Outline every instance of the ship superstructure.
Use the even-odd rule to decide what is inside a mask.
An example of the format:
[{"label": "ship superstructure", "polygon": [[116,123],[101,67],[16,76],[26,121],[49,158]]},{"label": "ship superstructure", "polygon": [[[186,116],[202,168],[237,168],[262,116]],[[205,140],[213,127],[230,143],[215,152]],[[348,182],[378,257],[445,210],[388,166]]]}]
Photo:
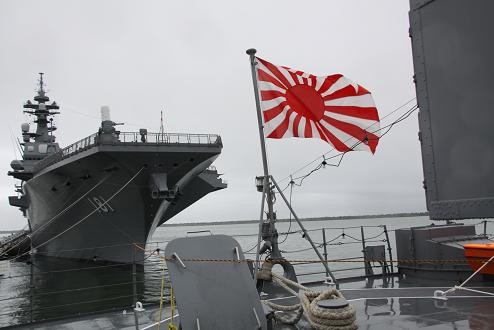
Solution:
[{"label": "ship superstructure", "polygon": [[136,132],[121,132],[116,129],[117,124],[110,119],[108,108],[102,107],[102,122],[98,132],[61,149],[55,141],[52,115],[58,114],[59,106],[54,102],[50,104],[44,88],[43,77],[41,73],[35,103],[28,100],[24,106],[25,112],[35,117],[36,133],[31,133],[28,123],[22,125],[24,157],[11,163],[12,170],[8,174],[22,181],[17,188],[18,196],[9,196],[10,204],[19,208],[28,219],[31,231],[32,252],[49,256],[122,262],[132,262],[142,260],[142,250],[135,249],[135,244],[143,246],[157,227],[210,192],[225,188],[226,184],[220,179],[217,170],[211,165],[221,152],[222,146],[221,136],[210,134],[152,133],[143,128]]}]

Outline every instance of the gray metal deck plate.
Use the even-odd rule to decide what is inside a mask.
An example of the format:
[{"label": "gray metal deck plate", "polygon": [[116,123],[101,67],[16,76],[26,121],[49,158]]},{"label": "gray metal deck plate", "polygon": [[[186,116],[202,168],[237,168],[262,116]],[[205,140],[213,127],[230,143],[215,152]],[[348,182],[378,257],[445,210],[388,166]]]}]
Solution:
[{"label": "gray metal deck plate", "polygon": [[[492,312],[494,306],[494,297],[464,291],[453,294],[446,302],[431,297],[435,289],[446,290],[447,287],[398,287],[394,288],[353,288],[342,289],[342,293],[357,310],[357,323],[360,329],[431,329],[448,329],[455,330],[462,329],[493,330],[494,316]],[[50,322],[40,322],[19,327],[23,329],[50,330],[107,330],[111,329],[134,330],[134,317],[132,311],[127,309],[128,313],[124,316],[121,311],[91,315]],[[139,318],[140,329],[152,330],[157,329],[156,323],[159,313],[159,306],[152,307],[148,306],[145,312],[140,313]],[[311,329],[310,325],[304,317],[296,326],[290,326],[279,323],[274,324],[274,330]],[[279,304],[290,305],[298,302],[298,298],[286,296],[286,292],[280,291],[279,298],[268,297],[271,301]],[[159,329],[167,329],[170,313],[168,305],[163,312],[164,321]],[[494,293],[494,287],[473,287],[476,289]],[[328,287],[322,285],[308,285],[315,290],[320,290]],[[178,316],[174,320],[175,326],[180,321]]]},{"label": "gray metal deck plate", "polygon": [[238,247],[240,259],[245,259],[240,246],[233,238],[223,235],[216,235],[175,239],[166,246],[165,253],[168,257],[176,253],[185,265],[184,269],[178,260],[166,262],[167,264],[179,311],[181,324],[184,330],[197,329],[197,318],[201,329],[256,329],[259,325],[253,310],[255,310],[260,321],[262,329],[268,329],[262,306],[247,264],[243,262],[238,263],[230,262],[188,262],[184,259],[236,259],[236,254],[234,248]]},{"label": "gray metal deck plate", "polygon": [[[450,294],[447,301],[432,298],[435,290],[446,290],[450,287],[398,287],[396,288],[374,288],[342,289],[341,291],[350,304],[356,308],[358,329],[377,329],[381,330],[396,329],[425,329],[429,330],[449,329],[454,330],[461,329],[494,330],[494,315],[491,311],[494,307],[494,296],[466,291],[460,291]],[[275,298],[276,295],[269,295],[271,301],[283,305],[291,305],[298,302],[298,297],[288,296]],[[296,329],[311,329],[310,325],[304,317],[296,324]],[[295,328],[275,322],[274,329],[295,329]],[[494,287],[473,287],[478,290],[494,293]],[[322,290],[328,287],[315,285],[309,287],[315,290]]]}]

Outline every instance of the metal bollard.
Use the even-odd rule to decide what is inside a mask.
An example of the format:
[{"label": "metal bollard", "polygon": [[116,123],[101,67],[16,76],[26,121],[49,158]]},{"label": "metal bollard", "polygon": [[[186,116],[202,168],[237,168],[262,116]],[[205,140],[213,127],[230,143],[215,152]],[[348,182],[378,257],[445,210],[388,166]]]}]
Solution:
[{"label": "metal bollard", "polygon": [[142,305],[142,303],[138,301],[135,306],[134,310],[135,326],[136,330],[139,330],[138,313],[141,312],[145,311],[145,310]]}]

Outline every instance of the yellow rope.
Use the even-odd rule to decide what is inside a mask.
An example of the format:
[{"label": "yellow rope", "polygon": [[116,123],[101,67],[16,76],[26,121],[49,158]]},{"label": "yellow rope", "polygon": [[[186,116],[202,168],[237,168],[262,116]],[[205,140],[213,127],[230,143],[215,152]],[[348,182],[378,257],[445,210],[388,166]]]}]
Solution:
[{"label": "yellow rope", "polygon": [[174,299],[173,288],[170,280],[170,296],[171,314],[171,319],[169,324],[168,325],[168,329],[171,330],[177,330],[177,328],[173,322],[174,315],[175,311],[175,303]]},{"label": "yellow rope", "polygon": [[160,328],[162,317],[163,298],[164,292],[165,273],[165,264],[163,261],[162,276],[161,287],[160,300],[159,319],[158,318],[157,329],[159,330]]}]

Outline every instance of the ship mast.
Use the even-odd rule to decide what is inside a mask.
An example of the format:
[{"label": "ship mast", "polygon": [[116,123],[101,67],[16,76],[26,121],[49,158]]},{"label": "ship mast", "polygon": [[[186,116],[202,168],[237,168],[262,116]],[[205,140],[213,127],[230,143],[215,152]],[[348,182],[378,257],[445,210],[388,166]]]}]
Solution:
[{"label": "ship mast", "polygon": [[[23,109],[29,109],[22,112],[32,115],[36,117],[34,121],[37,125],[36,133],[23,134],[24,142],[29,142],[32,137],[35,143],[55,143],[55,136],[51,133],[57,129],[52,123],[54,121],[51,117],[61,112],[55,110],[59,110],[59,106],[55,101],[50,104],[46,104],[50,99],[46,94],[43,76],[44,73],[39,73],[40,77],[38,86],[37,95],[34,96],[34,100],[37,104],[33,103],[29,100],[24,104]],[[50,128],[48,125],[49,121],[51,123]]]},{"label": "ship mast", "polygon": [[[31,179],[35,173],[35,165],[41,160],[59,151],[60,149],[52,133],[57,129],[53,124],[53,116],[58,113],[59,107],[55,102],[48,104],[49,98],[46,94],[43,73],[39,73],[38,87],[37,93],[34,97],[34,103],[29,99],[23,106],[23,112],[33,116],[35,116],[36,132],[30,132],[30,127],[28,123],[23,123],[21,127],[23,142],[20,143],[23,147],[22,159],[16,159],[12,161],[10,165],[13,170],[8,172],[8,175],[13,177],[22,181],[21,186],[22,188],[22,183]],[[25,216],[28,206],[28,202],[21,188],[15,189],[22,196],[9,196],[9,201],[10,205],[19,207]]]}]

